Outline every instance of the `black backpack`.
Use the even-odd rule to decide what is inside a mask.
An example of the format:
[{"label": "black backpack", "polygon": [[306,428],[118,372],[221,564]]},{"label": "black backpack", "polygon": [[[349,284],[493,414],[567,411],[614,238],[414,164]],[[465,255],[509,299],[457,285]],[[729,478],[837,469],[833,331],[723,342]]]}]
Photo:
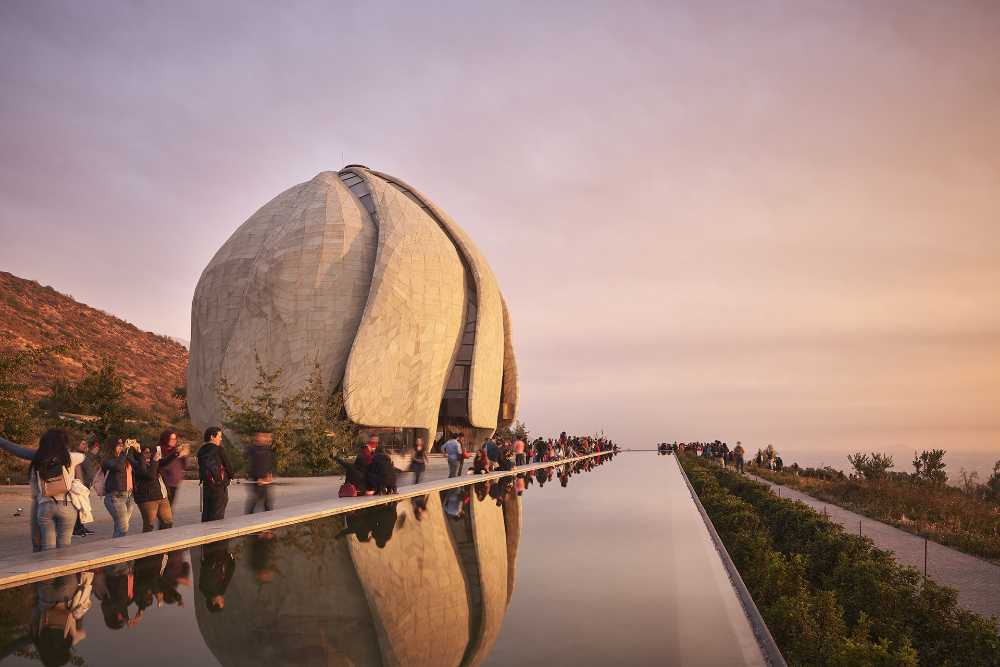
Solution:
[{"label": "black backpack", "polygon": [[226,480],[226,473],[219,456],[210,454],[204,458],[203,464],[205,483],[214,486],[223,485]]}]

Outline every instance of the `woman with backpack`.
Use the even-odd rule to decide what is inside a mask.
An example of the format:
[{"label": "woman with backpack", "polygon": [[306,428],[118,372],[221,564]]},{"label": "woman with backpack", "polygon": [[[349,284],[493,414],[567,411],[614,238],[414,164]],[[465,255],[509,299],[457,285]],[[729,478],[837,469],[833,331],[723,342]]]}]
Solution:
[{"label": "woman with backpack", "polygon": [[[37,450],[23,447],[0,438],[0,447],[17,457],[31,462],[29,468],[29,483],[32,491],[33,545],[36,551],[64,547],[70,544],[78,513],[72,497],[72,485],[76,475],[76,469],[85,459],[84,453],[70,452],[70,435],[65,429],[50,429],[41,436]],[[37,526],[37,544],[35,539]]]}]

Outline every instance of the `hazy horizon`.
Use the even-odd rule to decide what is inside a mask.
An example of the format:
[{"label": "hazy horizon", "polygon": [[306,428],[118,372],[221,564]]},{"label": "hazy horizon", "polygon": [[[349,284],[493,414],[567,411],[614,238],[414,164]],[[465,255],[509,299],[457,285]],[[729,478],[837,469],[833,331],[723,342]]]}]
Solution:
[{"label": "hazy horizon", "polygon": [[13,2],[0,4],[0,269],[41,282],[157,333],[190,339],[190,298],[202,269],[234,229],[276,194],[323,171],[358,162],[405,179],[434,199],[471,235],[493,266],[510,308],[521,380],[521,417],[535,433],[604,431],[630,447],[666,440],[720,439],[777,447],[787,462],[845,464],[849,450],[888,450],[905,470],[914,450],[943,447],[953,479],[961,466],[985,472],[1000,455],[1000,44],[1000,5],[989,2],[802,2],[778,0],[743,7],[724,2],[425,5],[374,3],[338,9],[321,2],[140,5]]}]

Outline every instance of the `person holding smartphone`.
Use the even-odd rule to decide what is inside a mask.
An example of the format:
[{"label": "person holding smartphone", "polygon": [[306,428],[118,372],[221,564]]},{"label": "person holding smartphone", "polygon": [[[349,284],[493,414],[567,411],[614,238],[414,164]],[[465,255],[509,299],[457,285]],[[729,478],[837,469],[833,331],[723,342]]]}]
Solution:
[{"label": "person holding smartphone", "polygon": [[173,523],[172,511],[168,498],[167,489],[163,479],[160,465],[162,458],[162,448],[158,446],[142,449],[138,460],[137,477],[134,494],[135,500],[139,507],[143,524],[143,532],[149,532],[154,530],[154,520],[158,521],[159,530],[171,528]]},{"label": "person holding smartphone", "polygon": [[160,472],[167,491],[167,499],[172,510],[175,505],[177,492],[185,477],[186,463],[187,457],[191,454],[188,444],[179,444],[177,433],[170,429],[162,431],[158,443],[161,450],[161,459],[159,465]]},{"label": "person holding smartphone", "polygon": [[133,439],[125,440],[118,438],[113,450],[113,455],[108,457],[102,464],[102,468],[107,472],[104,501],[106,507],[114,522],[113,538],[127,536],[131,516],[135,508],[134,492],[135,484],[135,472],[139,465],[139,442]]}]

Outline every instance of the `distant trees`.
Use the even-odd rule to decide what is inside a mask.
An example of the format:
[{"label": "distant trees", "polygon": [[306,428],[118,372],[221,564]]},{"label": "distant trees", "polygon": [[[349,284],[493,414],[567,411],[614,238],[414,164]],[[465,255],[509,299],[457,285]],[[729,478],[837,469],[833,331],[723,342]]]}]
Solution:
[{"label": "distant trees", "polygon": [[1000,501],[1000,459],[994,464],[991,476],[984,485],[990,498],[996,501]]},{"label": "distant trees", "polygon": [[27,396],[27,384],[23,381],[43,353],[39,351],[1,351],[0,356],[0,436],[18,443],[27,441],[35,435],[38,428],[36,407]]},{"label": "distant trees", "polygon": [[884,453],[875,452],[869,453],[858,452],[847,456],[848,460],[859,476],[867,480],[873,481],[886,479],[889,471],[894,467],[894,460],[892,456]]},{"label": "distant trees", "polygon": [[496,438],[504,438],[514,440],[520,440],[528,444],[530,432],[523,421],[516,420],[505,429],[496,431]]},{"label": "distant trees", "polygon": [[137,416],[135,411],[125,403],[125,382],[111,359],[105,359],[97,370],[90,371],[76,384],[58,378],[51,386],[49,396],[40,402],[42,406],[52,412],[65,412],[97,417],[91,428],[103,441],[113,435],[127,435],[136,429],[127,426],[126,421]]},{"label": "distant trees", "polygon": [[946,464],[943,461],[946,451],[942,449],[923,450],[918,456],[915,452],[912,464],[915,471],[913,475],[915,479],[937,485],[943,485],[947,483],[948,477],[945,471]]}]

